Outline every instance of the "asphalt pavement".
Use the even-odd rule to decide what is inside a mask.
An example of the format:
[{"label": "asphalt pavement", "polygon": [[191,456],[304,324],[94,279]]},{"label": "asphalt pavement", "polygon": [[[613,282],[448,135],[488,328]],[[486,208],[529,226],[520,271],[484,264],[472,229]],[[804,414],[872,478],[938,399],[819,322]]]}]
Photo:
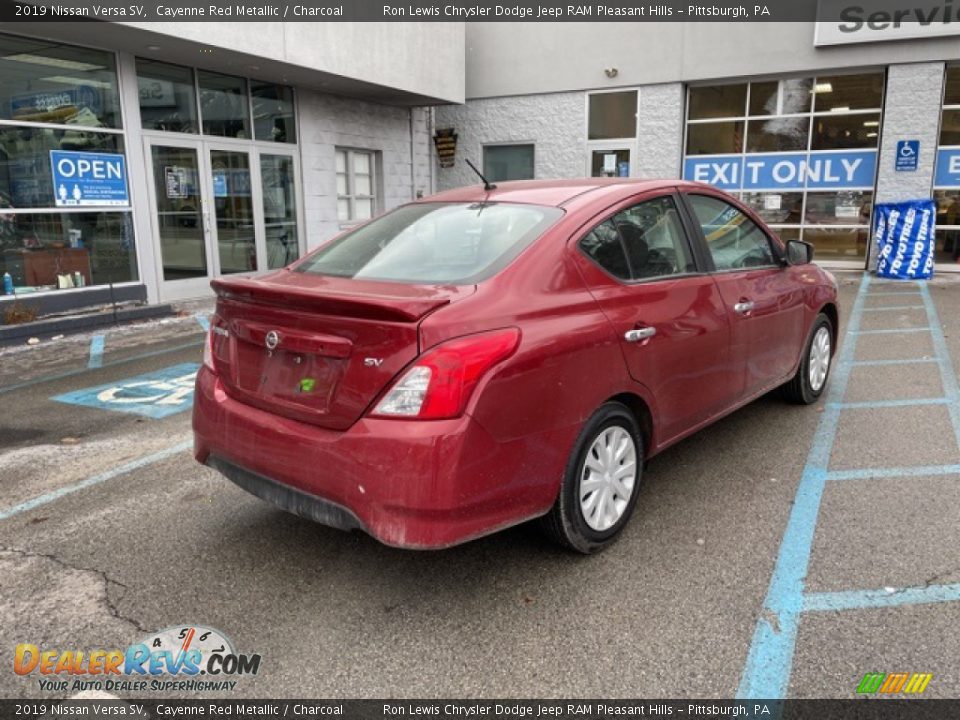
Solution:
[{"label": "asphalt pavement", "polygon": [[[236,488],[190,456],[190,375],[200,363],[204,313],[121,328],[0,351],[0,669],[0,697],[67,697],[77,690],[41,690],[38,672],[21,677],[10,670],[18,642],[63,650],[124,648],[169,627],[202,626],[221,630],[239,652],[260,654],[261,668],[220,697],[730,697],[754,692],[803,697],[852,697],[865,672],[933,673],[923,697],[957,697],[960,690],[958,615],[960,608],[960,438],[956,376],[960,365],[960,280],[897,284],[840,275],[844,338],[828,397],[810,408],[787,405],[775,394],[760,399],[653,459],[645,475],[635,516],[618,543],[597,556],[581,557],[558,550],[526,525],[439,553],[387,549],[365,535],[332,530],[281,512]],[[217,692],[118,692],[122,696],[218,696]]]}]

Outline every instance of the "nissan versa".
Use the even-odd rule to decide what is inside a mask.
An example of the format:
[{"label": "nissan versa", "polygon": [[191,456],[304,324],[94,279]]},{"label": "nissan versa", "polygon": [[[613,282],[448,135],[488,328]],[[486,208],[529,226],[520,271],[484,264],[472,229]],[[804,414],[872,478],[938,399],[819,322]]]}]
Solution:
[{"label": "nissan versa", "polygon": [[824,391],[837,339],[837,287],[831,275],[811,263],[812,246],[795,240],[783,243],[748,207],[709,186],[681,181],[589,180],[514,182],[450,191],[400,207],[337,237],[293,265],[260,277],[214,280],[218,300],[197,382],[193,420],[196,459],[218,470],[242,488],[293,513],[342,529],[360,528],[386,544],[407,548],[445,548],[536,517],[558,542],[576,551],[591,553],[615,540],[636,506],[645,460],[775,387],[794,403],[813,403]]}]

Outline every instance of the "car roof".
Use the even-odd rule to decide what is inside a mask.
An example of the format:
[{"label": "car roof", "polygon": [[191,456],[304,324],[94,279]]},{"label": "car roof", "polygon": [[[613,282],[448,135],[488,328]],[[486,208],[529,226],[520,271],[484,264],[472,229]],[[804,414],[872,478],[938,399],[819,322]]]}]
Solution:
[{"label": "car roof", "polygon": [[496,183],[496,189],[485,191],[479,180],[476,184],[442,192],[423,199],[418,202],[508,202],[563,207],[575,199],[592,200],[604,196],[615,200],[618,195],[625,197],[649,190],[667,187],[697,187],[701,184],[674,179],[585,178],[577,179],[509,181]]}]

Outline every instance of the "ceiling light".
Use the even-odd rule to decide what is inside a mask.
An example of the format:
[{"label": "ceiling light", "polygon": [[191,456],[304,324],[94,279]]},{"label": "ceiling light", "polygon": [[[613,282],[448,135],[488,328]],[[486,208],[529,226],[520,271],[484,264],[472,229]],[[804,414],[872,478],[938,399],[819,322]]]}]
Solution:
[{"label": "ceiling light", "polygon": [[846,112],[850,111],[850,107],[848,106],[836,106],[838,107],[834,107],[830,108],[830,112]]},{"label": "ceiling light", "polygon": [[871,138],[879,137],[877,132],[871,132],[866,134],[866,137]]},{"label": "ceiling light", "polygon": [[22,62],[68,70],[83,71],[97,70],[104,69],[102,65],[93,64],[53,57],[49,57],[25,53],[10,55],[1,58],[5,60]]},{"label": "ceiling light", "polygon": [[832,84],[829,82],[821,82],[815,84],[813,91],[815,93],[829,93],[833,91]]},{"label": "ceiling light", "polygon": [[870,120],[872,121],[867,121],[863,122],[863,126],[866,127],[879,127],[879,121],[875,120]]}]

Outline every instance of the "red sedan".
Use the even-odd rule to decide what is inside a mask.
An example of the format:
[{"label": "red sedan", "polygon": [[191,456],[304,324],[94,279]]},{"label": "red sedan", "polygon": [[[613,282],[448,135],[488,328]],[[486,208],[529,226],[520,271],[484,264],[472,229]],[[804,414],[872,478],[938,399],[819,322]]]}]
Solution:
[{"label": "red sedan", "polygon": [[216,279],[217,305],[197,385],[193,419],[196,457],[251,493],[297,514],[334,527],[363,530],[386,544],[407,548],[445,548],[536,517],[558,542],[576,551],[591,553],[614,541],[634,510],[647,459],[777,386],[794,402],[812,403],[823,393],[837,341],[837,286],[831,275],[811,263],[812,247],[797,240],[784,243],[744,204],[710,187],[682,181],[587,180],[508,182],[498,188],[468,187],[406,205],[341,235],[289,267],[257,278]]}]

